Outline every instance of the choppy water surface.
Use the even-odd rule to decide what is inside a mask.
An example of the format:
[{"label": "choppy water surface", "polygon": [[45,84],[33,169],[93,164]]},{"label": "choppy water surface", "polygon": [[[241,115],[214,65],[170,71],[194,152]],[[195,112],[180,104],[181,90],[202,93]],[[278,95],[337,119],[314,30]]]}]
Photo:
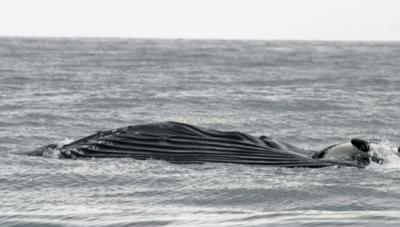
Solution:
[{"label": "choppy water surface", "polygon": [[[0,225],[9,226],[123,226],[301,226],[320,225],[397,226],[400,222],[400,160],[392,151],[400,142],[400,43],[273,42],[103,39],[30,39],[0,38]],[[45,144],[80,138],[96,131],[135,124],[167,120],[179,121],[222,130],[237,130],[256,135],[268,135],[300,147],[317,150],[332,144],[348,141],[352,136],[374,140],[373,151],[385,156],[390,161],[382,166],[373,165],[366,169],[347,168],[293,169],[222,164],[188,165],[175,165],[160,161],[139,161],[128,159],[94,160],[79,161],[17,155]]]}]

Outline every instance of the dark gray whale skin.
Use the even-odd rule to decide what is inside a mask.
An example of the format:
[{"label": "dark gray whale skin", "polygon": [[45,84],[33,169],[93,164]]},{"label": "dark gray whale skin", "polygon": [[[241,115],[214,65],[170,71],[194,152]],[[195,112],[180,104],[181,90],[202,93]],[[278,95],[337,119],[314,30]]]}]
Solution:
[{"label": "dark gray whale skin", "polygon": [[[353,162],[344,162],[328,160],[315,159],[311,158],[314,151],[304,150],[295,147],[286,143],[280,142],[266,136],[262,136],[257,138],[244,133],[231,131],[221,131],[213,130],[187,124],[175,122],[161,122],[148,124],[136,125],[105,131],[101,131],[58,148],[61,157],[68,159],[97,158],[132,158],[142,160],[150,159],[163,160],[173,163],[182,164],[196,164],[213,162],[216,163],[229,163],[255,165],[262,165],[286,167],[306,167],[315,168],[333,166],[344,166],[365,167]],[[47,149],[55,149],[58,145],[52,144],[39,148],[29,153],[31,155],[40,155]]]}]

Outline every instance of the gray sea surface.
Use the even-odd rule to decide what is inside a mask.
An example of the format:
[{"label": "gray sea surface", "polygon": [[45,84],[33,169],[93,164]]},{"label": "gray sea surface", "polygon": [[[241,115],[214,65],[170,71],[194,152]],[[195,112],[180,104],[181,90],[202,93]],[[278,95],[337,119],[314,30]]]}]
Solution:
[{"label": "gray sea surface", "polygon": [[[335,42],[235,41],[100,39],[72,39],[0,38],[0,226],[326,226],[400,226],[400,160],[395,153],[400,140],[400,43]],[[373,141],[373,151],[386,157],[387,162],[382,165],[371,165],[365,169],[332,167],[319,169],[296,168],[292,169],[263,166],[251,166],[228,164],[176,165],[161,161],[123,159],[63,160],[51,157],[32,157],[19,154],[52,142],[66,143],[97,131],[137,124],[169,120],[178,121],[215,129],[240,131],[254,135],[268,135],[301,148],[319,150],[332,144],[346,142],[355,136]]]}]

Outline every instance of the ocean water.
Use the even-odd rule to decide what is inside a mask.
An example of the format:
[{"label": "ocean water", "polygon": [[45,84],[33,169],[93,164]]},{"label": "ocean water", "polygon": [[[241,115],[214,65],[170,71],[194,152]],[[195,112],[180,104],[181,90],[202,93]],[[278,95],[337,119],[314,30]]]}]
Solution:
[{"label": "ocean water", "polygon": [[[0,226],[324,226],[398,226],[400,222],[400,161],[395,151],[400,142],[400,43],[333,42],[230,41],[103,39],[56,39],[0,38]],[[63,160],[52,157],[30,157],[19,154],[52,142],[66,143],[97,131],[136,124],[167,120],[178,121],[221,130],[235,130],[256,135],[267,135],[306,149],[319,150],[329,145],[348,141],[355,136],[373,141],[372,151],[386,158],[384,165],[374,164],[365,169],[349,168],[295,169],[227,164],[176,165],[154,160],[142,161],[127,159]]]}]

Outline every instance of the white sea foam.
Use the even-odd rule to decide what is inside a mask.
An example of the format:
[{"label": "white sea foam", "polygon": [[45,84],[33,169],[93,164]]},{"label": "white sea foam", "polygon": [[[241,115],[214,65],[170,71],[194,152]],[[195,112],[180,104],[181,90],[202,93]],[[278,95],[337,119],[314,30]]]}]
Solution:
[{"label": "white sea foam", "polygon": [[42,154],[42,156],[48,158],[59,159],[60,157],[60,153],[58,147],[57,148],[51,149],[49,148],[45,150]]},{"label": "white sea foam", "polygon": [[56,148],[49,148],[44,151],[42,155],[44,157],[48,158],[59,159],[61,157],[60,154],[59,148],[74,141],[73,139],[65,139],[61,141],[57,143],[56,142],[57,146]]},{"label": "white sea foam", "polygon": [[375,144],[377,143],[371,143],[370,146],[370,152],[369,150],[370,155],[375,156],[384,160],[384,161],[380,164],[374,162],[370,162],[372,163],[366,168],[373,169],[400,169],[400,156],[398,150],[397,152],[398,145],[396,145],[388,141],[382,141],[382,142]]},{"label": "white sea foam", "polygon": [[73,142],[75,140],[71,139],[67,139],[69,138],[65,139],[57,143],[58,147],[59,148],[65,145]]}]

